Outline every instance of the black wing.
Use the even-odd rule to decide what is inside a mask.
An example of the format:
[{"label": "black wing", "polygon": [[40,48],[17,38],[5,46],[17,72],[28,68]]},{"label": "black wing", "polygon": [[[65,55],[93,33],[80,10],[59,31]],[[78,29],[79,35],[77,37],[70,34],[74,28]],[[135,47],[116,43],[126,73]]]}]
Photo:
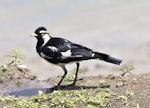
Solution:
[{"label": "black wing", "polygon": [[53,38],[51,39],[50,39],[48,43],[42,48],[41,52],[44,54],[43,58],[44,58],[50,62],[55,63],[64,63],[73,62],[77,61],[90,59],[92,58],[92,54],[93,54],[92,50],[83,46],[76,44],[73,43],[65,39],[59,38]]},{"label": "black wing", "polygon": [[60,51],[55,47],[51,46],[44,46],[41,51],[41,55],[43,53],[45,56],[45,58],[52,59],[56,59],[61,57],[62,55]]},{"label": "black wing", "polygon": [[93,53],[94,52],[90,49],[86,47],[76,44],[72,43],[71,46],[71,48],[72,56],[76,56],[74,57],[78,56],[82,56],[82,58],[91,58]]},{"label": "black wing", "polygon": [[53,46],[59,49],[60,52],[64,52],[70,49],[71,47],[70,48],[71,42],[65,39],[61,38],[51,38],[47,44],[44,46]]},{"label": "black wing", "polygon": [[53,63],[57,64],[58,63],[62,61],[60,60],[63,60],[67,58],[69,57],[67,56],[71,56],[71,51],[69,54],[70,48],[70,42],[64,39],[60,38],[53,38],[49,40],[41,49],[40,56],[50,62]]},{"label": "black wing", "polygon": [[71,43],[71,56],[66,57],[68,58],[62,59],[60,61],[61,63],[76,62],[84,60],[92,59],[93,58],[93,54],[92,50],[88,48],[77,44]]}]

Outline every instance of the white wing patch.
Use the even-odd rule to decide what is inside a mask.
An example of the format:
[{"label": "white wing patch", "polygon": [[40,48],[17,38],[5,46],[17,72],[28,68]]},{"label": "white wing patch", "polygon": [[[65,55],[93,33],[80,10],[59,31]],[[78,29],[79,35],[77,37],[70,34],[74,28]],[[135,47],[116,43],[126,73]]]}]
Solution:
[{"label": "white wing patch", "polygon": [[64,59],[70,57],[71,57],[72,53],[71,54],[71,50],[67,50],[66,52],[61,52],[62,56],[61,58]]},{"label": "white wing patch", "polygon": [[40,56],[43,58],[51,59],[53,58],[46,55],[42,52],[41,51]]},{"label": "white wing patch", "polygon": [[84,56],[80,55],[75,55],[75,57],[79,57],[79,58]]},{"label": "white wing patch", "polygon": [[53,46],[49,46],[47,47],[53,51],[53,52],[57,52],[58,50],[59,49]]},{"label": "white wing patch", "polygon": [[95,53],[92,53],[92,57],[96,56],[95,55]]}]

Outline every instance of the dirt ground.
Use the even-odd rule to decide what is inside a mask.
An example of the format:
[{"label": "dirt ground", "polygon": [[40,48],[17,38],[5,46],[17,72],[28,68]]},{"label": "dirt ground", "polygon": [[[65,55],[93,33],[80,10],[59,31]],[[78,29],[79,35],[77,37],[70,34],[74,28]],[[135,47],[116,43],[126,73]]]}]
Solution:
[{"label": "dirt ground", "polygon": [[[145,73],[147,74],[130,75],[126,75],[122,77],[120,76],[116,76],[110,75],[104,76],[100,75],[98,76],[78,77],[78,82],[77,80],[76,86],[68,87],[60,87],[60,89],[76,90],[83,89],[95,89],[100,87],[101,88],[109,88],[114,95],[109,99],[111,106],[104,106],[104,108],[150,108],[150,72]],[[46,85],[44,85],[45,83],[51,86],[47,87],[51,91],[47,94],[49,94],[53,92],[51,88],[52,87],[57,84],[60,79],[60,77],[53,77],[45,81],[39,81],[32,83],[29,82],[35,80],[36,80],[36,76],[33,75],[32,76],[30,71],[26,69],[24,70],[17,67],[11,66],[11,67],[4,69],[6,68],[2,67],[0,69],[0,93],[1,95],[5,95],[8,94],[3,92],[5,91],[2,91],[6,88],[3,86],[7,86],[7,90],[8,89],[10,93],[12,89],[13,90],[19,91],[14,94],[19,97],[20,93],[20,91],[22,91],[21,94],[23,94],[23,92],[26,92],[25,89],[27,89],[29,85],[33,87],[34,88],[30,89],[30,92],[37,87],[34,86],[38,84],[39,84],[39,87],[37,88],[46,88]],[[125,104],[122,99],[118,99],[114,96],[118,96],[122,94],[124,94],[128,91],[132,91],[133,95],[132,97],[127,100],[128,101],[126,105]],[[67,81],[67,79],[65,79],[65,81],[61,84],[64,85],[71,83],[71,81]],[[28,84],[24,85],[24,83],[22,79],[25,79],[29,81]],[[17,86],[22,86],[23,88],[22,87],[23,90],[19,90],[20,87]],[[26,97],[31,97],[28,95],[23,95]],[[0,106],[3,107],[3,106],[0,101]],[[11,83],[11,85],[8,83],[13,82],[15,83]],[[17,89],[14,89],[15,87],[16,86]],[[15,85],[15,86],[12,86],[12,84]],[[21,84],[19,83],[17,82],[21,82]]]},{"label": "dirt ground", "polygon": [[[111,107],[105,107],[108,108],[150,108],[150,72],[149,72],[145,74],[133,75],[128,75],[123,77],[123,78],[118,76],[114,76],[111,78],[108,76],[105,77],[100,75],[98,76],[93,76],[78,78],[80,79],[77,83],[75,87],[68,88],[68,89],[73,90],[79,89],[81,88],[86,89],[102,87],[103,88],[107,87],[111,89],[111,91],[117,96],[126,93],[126,91],[133,91],[134,93],[133,97],[128,100],[128,105],[124,105],[121,101],[114,97],[110,99]],[[52,82],[56,84],[59,81],[58,78],[52,78],[48,81],[51,82]]]}]

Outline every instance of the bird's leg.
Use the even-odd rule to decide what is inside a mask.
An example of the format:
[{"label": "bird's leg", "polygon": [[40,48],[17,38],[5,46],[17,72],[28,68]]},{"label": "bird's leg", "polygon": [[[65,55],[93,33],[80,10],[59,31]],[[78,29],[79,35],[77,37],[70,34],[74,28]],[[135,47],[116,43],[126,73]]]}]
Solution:
[{"label": "bird's leg", "polygon": [[79,67],[80,66],[79,63],[76,63],[77,67],[75,76],[74,81],[71,85],[75,85],[77,80],[78,73]]},{"label": "bird's leg", "polygon": [[67,73],[66,67],[64,65],[62,66],[61,66],[64,71],[64,74],[58,84],[58,88],[60,85]]}]

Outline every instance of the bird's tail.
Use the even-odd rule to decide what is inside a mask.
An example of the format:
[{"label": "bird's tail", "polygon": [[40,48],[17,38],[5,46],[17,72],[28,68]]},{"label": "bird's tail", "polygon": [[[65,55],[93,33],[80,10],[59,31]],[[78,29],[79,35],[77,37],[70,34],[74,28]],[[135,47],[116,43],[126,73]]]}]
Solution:
[{"label": "bird's tail", "polygon": [[98,59],[103,60],[107,62],[119,65],[121,64],[122,60],[120,59],[115,58],[103,53],[96,52],[92,52],[94,53],[94,58],[100,58]]}]

